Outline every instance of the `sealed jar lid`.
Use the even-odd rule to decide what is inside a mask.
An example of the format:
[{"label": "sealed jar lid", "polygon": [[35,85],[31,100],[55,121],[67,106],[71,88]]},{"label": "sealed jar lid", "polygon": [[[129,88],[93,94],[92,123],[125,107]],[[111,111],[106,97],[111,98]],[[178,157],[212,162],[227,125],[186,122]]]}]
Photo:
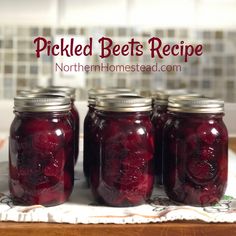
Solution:
[{"label": "sealed jar lid", "polygon": [[30,90],[19,90],[18,93],[19,96],[26,96],[30,97],[41,96],[56,96],[69,97],[71,96],[67,93],[62,91],[49,91],[45,89],[34,89]]},{"label": "sealed jar lid", "polygon": [[152,110],[152,102],[151,98],[146,98],[136,95],[137,96],[129,95],[124,95],[126,96],[121,95],[117,96],[111,96],[113,95],[109,96],[103,97],[98,97],[96,101],[96,109],[99,110],[105,111],[122,112],[133,112],[144,111],[148,111]]},{"label": "sealed jar lid", "polygon": [[124,95],[124,96],[126,95],[137,96],[137,94],[129,91],[118,91],[114,89],[115,90],[98,89],[99,90],[92,89],[88,91],[88,103],[91,105],[95,105],[96,101],[96,99],[98,96],[102,96],[117,95]]},{"label": "sealed jar lid", "polygon": [[76,89],[71,87],[61,86],[51,86],[47,87],[40,87],[39,89],[43,92],[56,92],[54,93],[59,92],[57,93],[64,92],[66,95],[71,96],[69,97],[73,100],[75,100],[76,96]]},{"label": "sealed jar lid", "polygon": [[186,90],[182,89],[178,89],[176,90],[170,90],[156,91],[152,93],[153,104],[166,105],[168,104],[168,101],[169,97],[175,96],[176,97],[202,97],[202,95],[195,93],[188,93]]},{"label": "sealed jar lid", "polygon": [[142,90],[137,90],[137,92],[141,95],[139,96],[148,97],[152,97],[152,91],[148,89],[140,89]]},{"label": "sealed jar lid", "polygon": [[39,95],[31,96],[16,96],[14,99],[14,111],[23,112],[44,112],[63,111],[69,111],[71,108],[71,100],[69,97],[61,96],[47,95],[37,94]]},{"label": "sealed jar lid", "polygon": [[198,97],[174,97],[174,96],[169,98],[168,106],[168,110],[171,111],[177,112],[192,113],[223,113],[224,111],[224,101],[219,99],[204,98]]},{"label": "sealed jar lid", "polygon": [[118,92],[133,92],[135,91],[129,88],[115,87],[109,87],[107,88],[106,89],[106,90]]}]

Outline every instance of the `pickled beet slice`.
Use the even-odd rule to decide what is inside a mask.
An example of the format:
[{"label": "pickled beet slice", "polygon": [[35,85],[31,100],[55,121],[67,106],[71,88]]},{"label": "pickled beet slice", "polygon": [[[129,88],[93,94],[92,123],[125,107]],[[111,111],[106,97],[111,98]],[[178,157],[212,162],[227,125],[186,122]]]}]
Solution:
[{"label": "pickled beet slice", "polygon": [[185,134],[184,139],[187,145],[188,150],[186,151],[193,153],[197,148],[198,150],[199,145],[198,147],[198,140],[197,135],[193,133],[195,131],[192,129],[188,129],[187,133],[186,131]]},{"label": "pickled beet slice", "polygon": [[37,192],[37,195],[33,196],[37,199],[36,201],[41,204],[44,205],[54,205],[56,201],[58,203],[56,204],[65,202],[66,199],[64,194],[61,194],[62,190],[63,192],[63,186],[60,184],[62,183],[58,183],[54,186],[52,186],[48,188],[45,188],[41,191]]},{"label": "pickled beet slice", "polygon": [[211,163],[207,161],[204,161],[196,159],[192,159],[188,161],[187,167],[189,175],[193,178],[193,182],[195,179],[201,182],[209,181],[210,180],[215,177],[216,173],[216,167]]},{"label": "pickled beet slice", "polygon": [[155,177],[151,174],[143,174],[143,181],[139,184],[137,189],[140,193],[145,194],[149,194],[146,196],[150,196],[153,188],[154,178]]},{"label": "pickled beet slice", "polygon": [[56,178],[57,178],[63,174],[63,171],[65,163],[65,153],[63,149],[60,149],[56,154],[49,159],[47,164],[44,169],[43,172],[46,176],[52,176]]},{"label": "pickled beet slice", "polygon": [[73,138],[73,134],[71,125],[69,123],[62,120],[63,121],[60,121],[57,125],[58,129],[62,130],[63,131],[62,136],[64,140],[65,143],[69,143],[71,142]]},{"label": "pickled beet slice", "polygon": [[56,133],[58,132],[45,131],[43,132],[41,131],[34,135],[32,141],[32,148],[44,152],[55,152],[63,143],[62,144],[61,132]]},{"label": "pickled beet slice", "polygon": [[24,132],[28,135],[34,135],[36,133],[41,132],[45,132],[51,130],[52,130],[52,123],[51,121],[44,118],[40,119],[40,118],[36,119],[28,119],[27,122],[24,123]]},{"label": "pickled beet slice", "polygon": [[122,184],[120,190],[122,193],[122,194],[127,201],[132,204],[135,205],[139,204],[143,202],[149,198],[151,194],[153,186],[154,180],[153,175],[143,174],[142,177],[139,177],[139,180],[135,181],[136,184],[127,189],[127,188],[122,187]]},{"label": "pickled beet slice", "polygon": [[215,141],[217,136],[219,136],[219,131],[216,129],[214,124],[210,124],[209,122],[204,122],[204,123],[200,125],[197,129],[197,133],[199,138],[204,142],[210,145],[212,145]]},{"label": "pickled beet slice", "polygon": [[35,186],[32,186],[32,189],[36,188],[34,189],[40,191],[46,189],[47,189],[55,185],[58,181],[57,179],[41,175],[39,176],[34,177],[36,181],[35,182]]},{"label": "pickled beet slice", "polygon": [[184,198],[178,200],[183,201],[187,204],[189,204],[199,206],[205,206],[212,205],[218,202],[223,194],[225,190],[224,185],[220,185],[212,183],[213,184],[208,184],[204,186],[193,186],[189,184],[185,184],[183,191],[184,195],[183,194]]},{"label": "pickled beet slice", "polygon": [[104,130],[104,131],[103,135],[106,140],[110,138],[115,139],[119,136],[121,136],[125,137],[122,131],[122,128],[119,124],[118,126],[118,122],[112,120],[108,122],[110,123],[106,125],[110,128],[108,128],[105,126],[103,130]]},{"label": "pickled beet slice", "polygon": [[18,178],[20,183],[21,183],[23,187],[24,185],[24,189],[30,188],[28,189],[42,188],[43,188],[45,184],[45,182],[47,186],[47,183],[48,182],[45,178],[45,176],[43,176],[41,172],[34,170],[30,168],[30,169],[19,168],[18,172],[19,172]]},{"label": "pickled beet slice", "polygon": [[120,172],[121,176],[120,177],[120,190],[130,190],[137,187],[140,184],[144,181],[144,175],[143,177],[144,172],[143,168],[137,166],[136,168],[134,167],[130,168],[130,166],[123,166],[122,170]]},{"label": "pickled beet slice", "polygon": [[134,168],[138,167],[136,166],[142,167],[149,161],[153,159],[153,153],[151,153],[145,150],[139,150],[135,149],[138,150],[133,152],[134,153],[129,152],[125,157],[122,163],[123,165],[127,165],[132,167]]},{"label": "pickled beet slice", "polygon": [[[102,170],[103,176],[103,178],[104,182],[110,186],[117,186],[119,183],[120,175],[121,161],[117,158],[111,158],[107,160],[104,160],[104,169]],[[108,170],[110,171],[107,171]]]},{"label": "pickled beet slice", "polygon": [[199,201],[201,204],[202,205],[210,205],[214,204],[220,200],[219,195],[220,197],[222,193],[220,192],[218,186],[214,184],[210,184],[206,186],[204,186],[204,187],[199,195]]},{"label": "pickled beet slice", "polygon": [[216,157],[214,148],[209,146],[203,146],[200,150],[200,157],[203,161],[204,160],[208,161],[215,160]]},{"label": "pickled beet slice", "polygon": [[[138,146],[139,148],[141,144],[143,147],[143,141],[141,135],[137,135],[136,133],[130,133],[122,140],[124,147],[125,148],[129,150],[136,150]],[[142,128],[140,132],[146,133],[145,132],[145,130],[144,132]]]}]

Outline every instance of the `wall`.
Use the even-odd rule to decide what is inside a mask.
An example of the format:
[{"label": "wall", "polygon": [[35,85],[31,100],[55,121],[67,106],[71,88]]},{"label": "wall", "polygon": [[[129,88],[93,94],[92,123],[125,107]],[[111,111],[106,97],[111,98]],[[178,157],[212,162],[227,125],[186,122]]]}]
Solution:
[{"label": "wall", "polygon": [[[216,96],[230,102],[235,102],[236,69],[236,0],[137,0],[122,0],[118,1],[102,0],[43,0],[39,1],[33,0],[0,0],[0,98],[12,98],[18,89],[33,87],[37,85],[46,85],[52,83],[60,83],[67,84],[77,87],[80,99],[85,99],[87,89],[93,87],[122,86],[148,89],[153,88],[185,88],[211,96]],[[38,35],[43,35],[52,40],[57,36],[68,35],[72,37],[76,35],[85,40],[92,35],[96,40],[99,36],[106,35],[111,36],[118,42],[125,42],[132,36],[138,37],[144,41],[151,36],[158,36],[171,43],[183,40],[190,43],[204,43],[204,56],[200,58],[194,58],[187,64],[183,64],[181,60],[164,61],[163,63],[179,64],[183,66],[183,71],[179,73],[172,72],[168,73],[95,73],[55,74],[53,70],[54,60],[50,57],[43,56],[40,60],[35,58],[32,41]],[[152,63],[151,59],[147,56],[142,58],[111,58],[105,62],[112,63]],[[96,54],[85,62],[94,64],[102,62]]]}]

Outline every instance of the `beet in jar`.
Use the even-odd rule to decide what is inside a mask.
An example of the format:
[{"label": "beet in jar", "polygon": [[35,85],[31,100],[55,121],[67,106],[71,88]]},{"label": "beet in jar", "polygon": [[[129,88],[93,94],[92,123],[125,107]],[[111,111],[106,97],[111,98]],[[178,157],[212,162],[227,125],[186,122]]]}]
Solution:
[{"label": "beet in jar", "polygon": [[155,132],[155,145],[154,166],[154,172],[156,176],[157,185],[158,184],[162,185],[163,183],[163,171],[162,150],[163,130],[163,129],[168,117],[167,111],[168,97],[169,96],[164,93],[159,93],[154,95],[153,98],[153,109],[152,113],[151,120],[153,124]]},{"label": "beet in jar", "polygon": [[51,86],[49,87],[41,88],[41,92],[49,92],[54,93],[56,92],[61,93],[61,92],[65,93],[65,95],[70,97],[71,101],[71,113],[73,121],[74,132],[75,140],[76,140],[74,144],[75,146],[75,159],[74,164],[76,164],[79,156],[79,142],[80,124],[80,119],[79,112],[75,104],[76,95],[76,91],[75,88],[63,86]]},{"label": "beet in jar", "polygon": [[69,197],[73,189],[74,173],[74,151],[73,144],[74,140],[73,133],[73,128],[70,115],[70,98],[66,97],[31,97],[19,96],[14,98],[14,109],[15,117],[10,127],[9,148],[9,185],[11,196],[16,204],[32,205],[37,204],[48,206],[57,205],[66,201]]},{"label": "beet in jar", "polygon": [[171,200],[185,204],[197,206],[203,206],[212,205],[218,202],[224,194],[227,183],[228,157],[228,135],[226,127],[222,119],[224,112],[224,105],[223,101],[204,98],[188,98],[182,99],[173,97],[169,99],[168,107],[170,120],[169,118],[164,129],[164,148],[163,152],[164,170],[163,182],[166,193]]},{"label": "beet in jar", "polygon": [[94,148],[96,144],[94,144],[94,134],[95,136],[96,123],[97,117],[96,119],[95,104],[95,94],[94,90],[92,93],[91,90],[89,94],[88,105],[88,111],[85,117],[84,122],[84,128],[83,147],[83,172],[87,183],[89,186],[90,172],[90,167],[93,163],[92,162],[94,154]]},{"label": "beet in jar", "polygon": [[98,151],[96,157],[92,166],[90,180],[93,194],[97,201],[107,205],[121,207],[138,205],[144,203],[151,195],[153,187],[154,177],[153,166],[154,144],[154,133],[152,124],[150,119],[151,105],[151,99],[138,97],[121,96],[116,98],[98,98],[96,106],[98,121],[97,127]]},{"label": "beet in jar", "polygon": [[178,90],[169,90],[157,91],[152,93],[153,105],[152,117],[151,118],[155,131],[155,149],[154,164],[155,168],[154,170],[156,177],[156,181],[158,185],[163,185],[163,162],[162,158],[163,144],[163,132],[164,126],[168,118],[167,105],[168,107],[168,98],[171,96],[175,96],[176,98],[201,97],[201,95],[199,94],[192,93],[188,93],[184,90],[179,89],[181,90],[176,89]]},{"label": "beet in jar", "polygon": [[96,129],[97,119],[95,105],[97,97],[102,97],[111,96],[115,97],[125,95],[133,96],[137,96],[138,95],[132,92],[131,91],[131,90],[123,88],[111,88],[107,89],[92,89],[88,91],[88,111],[85,117],[84,122],[84,133],[83,160],[83,170],[86,181],[89,186],[90,172],[90,166],[93,165],[93,158],[96,154],[97,151],[96,151],[94,147],[96,146],[96,137],[94,134],[96,133]]}]

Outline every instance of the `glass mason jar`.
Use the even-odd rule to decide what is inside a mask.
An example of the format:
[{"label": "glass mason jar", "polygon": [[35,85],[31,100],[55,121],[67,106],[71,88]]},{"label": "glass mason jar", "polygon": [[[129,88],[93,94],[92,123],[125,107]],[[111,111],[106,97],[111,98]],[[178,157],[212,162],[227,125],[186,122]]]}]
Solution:
[{"label": "glass mason jar", "polygon": [[75,159],[74,163],[76,164],[79,156],[79,141],[80,123],[80,118],[78,110],[75,105],[76,94],[76,90],[74,88],[63,86],[51,86],[49,87],[40,87],[40,92],[44,92],[59,93],[64,93],[71,98],[71,114],[72,114],[74,130],[75,140],[77,140],[74,145],[75,145]]},{"label": "glass mason jar", "polygon": [[164,126],[168,118],[167,105],[168,107],[168,99],[171,95],[171,97],[180,98],[197,97],[201,97],[202,95],[194,93],[187,93],[185,90],[179,89],[175,90],[169,90],[157,91],[152,93],[153,105],[153,109],[151,118],[155,131],[155,153],[154,162],[155,170],[154,170],[156,177],[156,181],[158,185],[163,185],[163,162],[162,158],[163,142],[163,132]]},{"label": "glass mason jar", "polygon": [[170,118],[167,122],[164,129],[164,147],[163,152],[164,170],[164,174],[163,178],[165,191],[169,198],[174,201],[190,205],[203,206],[211,205],[217,203],[224,194],[227,183],[228,157],[228,135],[226,127],[222,119],[224,112],[224,105],[223,101],[204,98],[187,98],[183,99],[175,98],[169,98],[168,109]]},{"label": "glass mason jar", "polygon": [[163,132],[164,126],[168,118],[167,110],[168,98],[170,96],[164,93],[156,93],[153,97],[153,107],[151,119],[155,132],[155,146],[154,167],[154,172],[156,176],[156,180],[157,184],[162,185],[163,183],[163,169],[162,152],[162,148]]},{"label": "glass mason jar", "polygon": [[[95,90],[93,89],[89,90],[88,95],[88,111],[85,117],[84,122],[84,141],[83,166],[83,170],[86,181],[89,186],[90,172],[90,167],[93,163],[93,156],[97,154],[95,153],[94,155],[94,145],[95,147],[94,140],[95,136],[94,135],[96,127],[97,121],[96,111],[95,107],[96,99],[97,97],[114,96],[114,97],[123,95],[136,96],[137,96],[137,94],[129,92],[127,92],[131,90],[125,89],[117,89],[117,91],[114,87],[112,90],[111,88],[107,90],[105,89],[101,89]],[[124,90],[125,91],[120,91],[120,90]]]},{"label": "glass mason jar", "polygon": [[66,97],[31,97],[19,96],[14,98],[14,109],[15,117],[10,127],[9,148],[9,186],[11,195],[15,203],[19,204],[30,205],[38,204],[46,206],[50,206],[60,204],[66,201],[69,197],[73,189],[74,173],[74,167],[73,128],[70,115],[70,98]]},{"label": "glass mason jar", "polygon": [[151,105],[151,99],[138,97],[121,96],[116,98],[98,98],[96,104],[97,116],[98,121],[96,133],[96,142],[97,146],[94,147],[97,153],[91,167],[91,171],[90,182],[92,191],[95,199],[99,202],[107,205],[121,207],[138,205],[143,203],[150,197],[152,192],[154,179],[153,166],[154,144],[154,134],[152,124],[150,119]]},{"label": "glass mason jar", "polygon": [[93,136],[95,133],[96,120],[95,105],[95,97],[92,96],[95,92],[90,91],[89,95],[88,104],[88,111],[85,117],[84,122],[84,133],[83,146],[83,172],[87,183],[89,186],[90,167],[92,163],[91,162],[94,155],[93,153],[94,149]]}]

